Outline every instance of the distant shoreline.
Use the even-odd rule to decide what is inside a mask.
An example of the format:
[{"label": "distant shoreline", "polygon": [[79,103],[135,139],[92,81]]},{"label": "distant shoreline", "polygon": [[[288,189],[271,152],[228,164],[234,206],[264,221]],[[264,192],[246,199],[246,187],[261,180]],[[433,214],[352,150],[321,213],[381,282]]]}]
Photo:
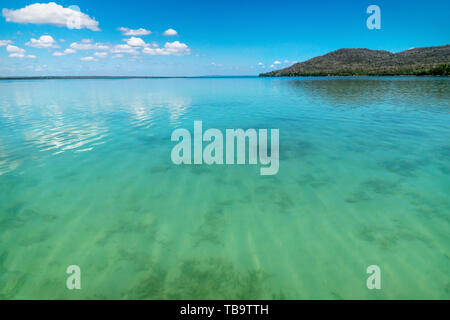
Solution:
[{"label": "distant shoreline", "polygon": [[[32,76],[28,77],[24,76],[16,77],[0,77],[0,81],[21,80],[116,80],[139,79],[211,79],[218,78],[216,79],[237,78],[274,78],[271,76],[264,76],[252,75],[250,76]],[[370,78],[381,77],[385,78],[394,77],[449,77],[445,75],[400,75],[402,74],[394,75],[375,75],[307,75],[285,76],[277,76],[277,78],[349,78]]]},{"label": "distant shoreline", "polygon": [[201,78],[243,78],[258,77],[258,75],[236,76],[214,76],[209,76],[20,76],[0,77],[0,81],[3,80],[59,80],[82,79],[170,79]]}]

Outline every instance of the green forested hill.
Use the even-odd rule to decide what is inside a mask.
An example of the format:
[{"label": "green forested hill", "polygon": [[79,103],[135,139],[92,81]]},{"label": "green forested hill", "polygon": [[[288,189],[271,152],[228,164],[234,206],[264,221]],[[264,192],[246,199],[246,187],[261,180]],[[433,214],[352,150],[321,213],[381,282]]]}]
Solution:
[{"label": "green forested hill", "polygon": [[342,49],[299,63],[297,63],[287,68],[261,74],[259,76],[326,76],[375,75],[450,75],[450,45],[441,46],[416,48],[397,53],[393,53],[381,50],[359,49]]}]

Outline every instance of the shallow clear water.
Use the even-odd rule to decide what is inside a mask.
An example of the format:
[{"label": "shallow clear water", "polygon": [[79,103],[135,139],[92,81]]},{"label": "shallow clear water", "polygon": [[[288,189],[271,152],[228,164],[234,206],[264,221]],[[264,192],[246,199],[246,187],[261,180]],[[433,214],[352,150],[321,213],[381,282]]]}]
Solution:
[{"label": "shallow clear water", "polygon": [[[0,298],[17,299],[89,298],[186,299],[239,298],[334,299],[450,298],[450,242],[449,233],[450,199],[450,80],[439,78],[366,78],[324,79],[215,78],[207,79],[82,80],[0,81]],[[280,128],[280,170],[276,176],[259,176],[259,166],[176,166],[170,161],[171,131],[180,127],[192,130],[194,120],[203,120],[203,128]],[[70,265],[81,266],[82,290],[66,290],[66,268]],[[373,263],[381,267],[381,290],[368,290],[366,268]]]}]

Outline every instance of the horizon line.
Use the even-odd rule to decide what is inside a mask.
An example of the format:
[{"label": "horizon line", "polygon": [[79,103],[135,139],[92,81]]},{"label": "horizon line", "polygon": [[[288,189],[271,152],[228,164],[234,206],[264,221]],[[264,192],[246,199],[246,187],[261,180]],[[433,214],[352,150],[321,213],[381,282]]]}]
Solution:
[{"label": "horizon line", "polygon": [[49,79],[47,80],[56,79],[164,79],[187,78],[211,78],[244,77],[259,77],[259,75],[213,75],[191,76],[119,76],[121,75],[113,76],[99,75],[91,76],[85,75],[87,76],[52,76],[0,76],[0,80],[42,80]]}]

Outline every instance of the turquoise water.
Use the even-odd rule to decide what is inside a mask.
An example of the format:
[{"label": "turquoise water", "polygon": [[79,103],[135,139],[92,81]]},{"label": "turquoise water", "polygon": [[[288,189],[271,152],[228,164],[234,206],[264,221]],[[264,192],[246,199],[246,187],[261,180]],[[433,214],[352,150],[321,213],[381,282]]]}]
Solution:
[{"label": "turquoise water", "polygon": [[[450,80],[439,78],[288,78],[284,79],[256,78],[0,81],[0,299],[221,299],[339,299],[450,298],[450,240],[449,236],[450,196]],[[176,127],[192,130],[194,120],[203,120],[203,128],[276,128],[280,130],[280,169],[276,176],[260,176],[258,166],[193,166],[172,164],[170,135]],[[81,290],[67,290],[65,270],[70,264],[81,267]],[[381,290],[368,290],[366,268],[374,264],[381,268]]]}]

